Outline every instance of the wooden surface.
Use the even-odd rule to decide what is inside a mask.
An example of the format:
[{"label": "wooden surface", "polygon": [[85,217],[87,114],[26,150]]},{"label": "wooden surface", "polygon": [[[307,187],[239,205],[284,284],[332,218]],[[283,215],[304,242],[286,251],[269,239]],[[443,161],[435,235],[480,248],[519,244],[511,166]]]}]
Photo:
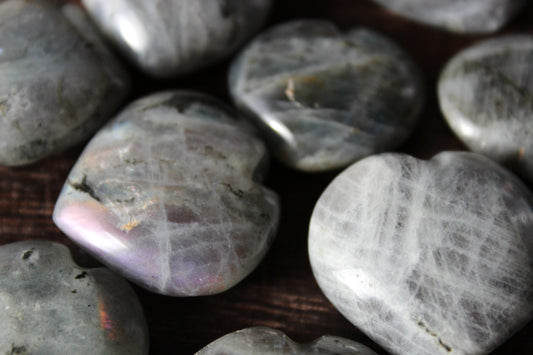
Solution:
[{"label": "wooden surface", "polygon": [[[266,258],[252,274],[234,288],[220,295],[194,298],[173,298],[156,295],[134,287],[143,305],[149,327],[152,354],[191,354],[222,335],[245,327],[261,325],[280,329],[296,341],[306,342],[325,334],[343,336],[366,344],[380,353],[386,353],[339,314],[320,291],[312,275],[307,254],[307,228],[313,206],[320,194],[336,173],[307,175],[293,171],[273,162],[267,184],[281,195],[282,217],[278,236]],[[425,76],[427,87],[426,105],[413,136],[398,151],[406,152],[420,158],[428,158],[440,151],[464,149],[463,145],[450,132],[439,111],[435,94],[436,81],[443,64],[457,51],[488,36],[459,36],[413,23],[389,12],[366,0],[279,0],[273,10],[269,25],[294,18],[320,18],[332,20],[343,29],[361,25],[375,29],[389,36],[410,52]],[[84,266],[98,266],[97,262],[71,242],[53,224],[51,216],[55,201],[66,177],[82,148],[83,144],[64,153],[23,168],[0,168],[0,245],[20,240],[43,239],[58,241],[70,247],[77,262]],[[194,75],[178,80],[158,82],[134,73],[134,89],[130,100],[160,89],[173,88],[197,89],[213,94],[227,101],[226,79],[227,61]],[[493,353],[496,354],[533,354],[533,321]],[[533,32],[533,2],[500,33]]]}]

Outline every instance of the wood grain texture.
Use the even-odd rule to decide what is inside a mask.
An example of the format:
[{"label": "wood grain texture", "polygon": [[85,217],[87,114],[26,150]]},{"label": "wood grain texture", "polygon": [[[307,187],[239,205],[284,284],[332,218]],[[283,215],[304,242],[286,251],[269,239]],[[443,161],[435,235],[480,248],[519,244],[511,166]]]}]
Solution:
[{"label": "wood grain texture", "polygon": [[[320,194],[336,173],[310,175],[296,172],[273,162],[266,184],[281,195],[282,213],[280,230],[272,248],[258,268],[240,284],[226,292],[215,296],[192,298],[174,298],[156,295],[135,287],[142,302],[150,330],[151,354],[192,354],[210,342],[227,333],[250,326],[258,325],[278,328],[297,342],[307,342],[324,334],[343,336],[363,343],[381,354],[386,353],[360,332],[338,313],[320,291],[312,275],[307,254],[307,230],[312,209]],[[296,18],[323,18],[333,21],[343,30],[360,24],[379,31],[395,40],[411,54],[425,76],[427,89],[426,104],[418,125],[411,138],[398,150],[422,158],[428,158],[442,150],[464,150],[464,146],[454,137],[444,121],[438,107],[435,91],[437,77],[445,62],[457,51],[475,42],[491,36],[460,36],[413,23],[389,12],[368,1],[360,0],[293,0],[277,2],[271,15],[269,25]],[[0,168],[0,244],[32,239],[46,239],[64,243],[71,249],[77,262],[84,266],[97,266],[97,262],[73,243],[54,226],[51,219],[53,207],[66,176],[83,148],[82,145],[36,164],[21,168]],[[183,88],[199,90],[216,95],[229,103],[226,81],[227,61],[198,73],[178,80],[155,81],[134,73],[134,90],[129,101],[154,91],[169,88]],[[523,354],[533,352],[533,322],[496,350],[494,354]],[[533,4],[531,4],[499,34],[523,32],[533,33]]]}]

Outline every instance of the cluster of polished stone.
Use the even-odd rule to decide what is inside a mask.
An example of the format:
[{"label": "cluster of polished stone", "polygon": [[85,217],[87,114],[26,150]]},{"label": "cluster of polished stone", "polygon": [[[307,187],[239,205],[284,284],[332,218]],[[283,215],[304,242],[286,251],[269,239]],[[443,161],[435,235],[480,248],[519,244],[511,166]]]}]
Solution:
[{"label": "cluster of polished stone", "polygon": [[[251,123],[217,99],[196,92],[174,91],[156,93],[134,101],[103,126],[91,140],[70,173],[52,215],[58,227],[93,256],[129,280],[153,292],[175,296],[211,295],[227,290],[248,275],[259,264],[275,237],[280,215],[278,195],[262,185],[268,152],[259,136],[284,164],[303,171],[323,171],[352,165],[332,182],[315,206],[309,229],[309,255],[314,274],[325,295],[351,322],[392,353],[441,354],[482,354],[494,348],[533,317],[533,195],[517,177],[488,158],[474,153],[442,153],[425,162],[403,154],[382,153],[398,147],[412,132],[424,100],[421,75],[409,56],[391,40],[369,29],[355,28],[344,33],[326,21],[300,20],[275,26],[250,42],[231,65],[229,81],[231,98]],[[61,6],[41,0],[8,0],[0,3],[0,164],[13,166],[28,164],[73,145],[94,134],[122,104],[129,90],[129,78],[104,44],[79,6]],[[0,353],[147,353],[147,329],[140,306],[128,283],[107,269],[82,270],[72,262],[65,247],[49,242],[21,242],[0,247]],[[473,150],[491,157],[533,181],[533,36],[517,35],[489,40],[462,51],[449,62],[440,78],[438,91],[442,112],[457,135]],[[99,29],[140,69],[157,78],[186,74],[227,57],[264,24],[271,0],[126,1],[82,0]],[[375,0],[385,6],[426,23],[462,32],[490,32],[502,26],[525,1],[472,1],[465,11],[456,10],[465,2],[454,0]],[[346,339],[325,336],[305,346],[293,342],[280,332],[266,328],[251,328],[227,335],[201,350],[198,354],[241,353],[282,354],[311,353],[374,354],[370,349]]]}]

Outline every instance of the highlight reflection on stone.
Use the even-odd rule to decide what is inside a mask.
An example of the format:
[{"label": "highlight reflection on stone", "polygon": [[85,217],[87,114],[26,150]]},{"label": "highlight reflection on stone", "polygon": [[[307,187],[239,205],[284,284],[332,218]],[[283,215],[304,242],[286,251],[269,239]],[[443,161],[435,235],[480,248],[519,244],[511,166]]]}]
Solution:
[{"label": "highlight reflection on stone", "polygon": [[363,345],[348,339],[334,336],[323,336],[308,344],[299,344],[294,342],[283,333],[277,330],[265,327],[251,327],[227,334],[211,343],[196,353],[196,355],[223,355],[227,354],[236,355],[248,355],[252,354],[271,355],[302,355],[306,354],[327,355],[333,355],[337,354],[348,355],[375,355],[375,352]]},{"label": "highlight reflection on stone", "polygon": [[80,142],[96,131],[120,104],[125,97],[129,88],[129,80],[126,74],[118,65],[103,44],[81,9],[74,5],[58,6],[46,1],[28,0],[8,0],[0,3],[0,165],[19,165],[31,163]]},{"label": "highlight reflection on stone", "polygon": [[81,0],[104,33],[137,65],[152,76],[165,77],[186,74],[219,61],[231,53],[263,25],[271,5],[271,0],[125,0]]},{"label": "highlight reflection on stone", "polygon": [[105,268],[83,269],[74,263],[67,248],[63,245],[45,241],[25,241],[0,246],[0,354],[148,354],[148,331],[139,301],[128,283]]},{"label": "highlight reflection on stone", "polygon": [[440,27],[454,32],[461,33],[479,34],[495,32],[501,28],[526,4],[527,0],[373,0],[377,3],[412,20],[420,22],[429,25]]},{"label": "highlight reflection on stone", "polygon": [[214,294],[228,289],[250,273],[262,258],[271,244],[279,219],[279,202],[276,194],[260,185],[266,159],[264,145],[252,132],[246,124],[236,119],[235,113],[215,99],[196,93],[179,91],[154,94],[134,102],[99,132],[88,145],[71,172],[54,209],[54,221],[66,234],[102,261],[139,285],[156,292],[170,295],[183,296]]},{"label": "highlight reflection on stone", "polygon": [[533,196],[518,178],[489,159],[475,153],[443,152],[426,162],[403,154],[385,154],[369,157],[349,167],[330,184],[317,203],[311,219],[309,237],[309,252],[313,272],[322,290],[344,316],[393,354],[487,354],[533,317]]},{"label": "highlight reflection on stone", "polygon": [[444,115],[452,129],[471,150],[484,154],[516,170],[533,182],[533,35],[511,35],[484,41],[464,50],[451,59],[444,69],[439,82],[438,89],[440,104]]},{"label": "highlight reflection on stone", "polygon": [[343,35],[332,23],[316,20],[301,20],[283,24],[265,32],[248,45],[232,65],[230,75],[230,91],[236,105],[253,118],[270,141],[271,148],[284,163],[295,168],[306,171],[321,171],[341,167],[371,154],[394,148],[407,138],[414,126],[423,101],[422,85],[418,72],[408,55],[390,40],[372,31],[365,29],[354,29]]}]

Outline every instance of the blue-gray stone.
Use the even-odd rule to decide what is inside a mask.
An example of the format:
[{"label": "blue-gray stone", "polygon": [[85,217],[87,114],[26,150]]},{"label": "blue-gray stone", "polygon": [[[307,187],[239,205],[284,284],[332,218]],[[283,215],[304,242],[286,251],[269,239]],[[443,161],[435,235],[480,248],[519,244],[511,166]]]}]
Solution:
[{"label": "blue-gray stone", "polygon": [[104,46],[81,9],[73,5],[59,6],[46,1],[26,0],[8,0],[0,3],[0,165],[21,165],[31,163],[75,144],[90,136],[118,107],[126,95],[129,87],[128,77]]},{"label": "blue-gray stone", "polygon": [[263,131],[269,142],[271,148],[280,160],[292,167],[306,171],[319,171],[338,168],[369,155],[394,148],[407,138],[414,126],[423,101],[422,85],[418,71],[406,53],[390,40],[368,29],[355,29],[343,34],[332,24],[324,21],[300,20],[283,24],[268,30],[249,44],[232,65],[230,75],[230,91],[236,105],[251,117]]}]

